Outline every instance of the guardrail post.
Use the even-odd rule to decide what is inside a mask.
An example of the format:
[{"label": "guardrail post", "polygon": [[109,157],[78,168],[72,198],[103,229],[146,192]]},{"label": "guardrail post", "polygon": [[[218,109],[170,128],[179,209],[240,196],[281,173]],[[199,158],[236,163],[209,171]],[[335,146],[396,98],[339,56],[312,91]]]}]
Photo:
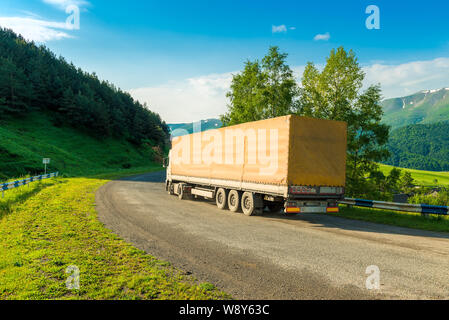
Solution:
[{"label": "guardrail post", "polygon": [[28,187],[31,182],[43,181],[41,180],[46,179],[53,177],[57,177],[59,174],[59,172],[55,172],[57,173],[53,173],[45,175],[36,176],[12,182],[9,182],[0,184],[0,188],[2,193],[2,198],[4,198],[4,192],[8,190],[20,187],[28,184]]},{"label": "guardrail post", "polygon": [[449,215],[449,206],[441,206],[422,204],[415,204],[401,203],[389,202],[372,200],[358,199],[346,198],[339,202],[350,207],[350,206],[375,208],[380,209],[398,211],[411,212],[420,213],[423,217],[427,218],[431,218],[430,215]]}]

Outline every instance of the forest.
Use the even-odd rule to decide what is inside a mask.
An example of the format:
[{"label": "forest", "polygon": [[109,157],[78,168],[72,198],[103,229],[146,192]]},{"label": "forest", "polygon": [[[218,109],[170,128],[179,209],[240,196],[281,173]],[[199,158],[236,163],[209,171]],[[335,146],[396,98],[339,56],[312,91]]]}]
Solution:
[{"label": "forest", "polygon": [[27,42],[19,35],[10,30],[0,28],[0,119],[24,117],[35,111],[50,114],[55,126],[61,126],[68,125],[85,132],[99,139],[112,137],[123,138],[136,145],[141,145],[146,142],[163,148],[167,143],[169,135],[169,128],[159,115],[151,111],[144,105],[133,99],[130,95],[106,81],[100,80],[95,73],[90,74],[68,62],[62,57],[58,57],[43,45],[37,45],[33,42]]},{"label": "forest", "polygon": [[449,122],[445,121],[431,124],[419,124],[411,125],[394,130],[390,134],[390,138],[387,146],[390,152],[390,158],[383,163],[404,168],[410,168],[422,170],[439,171],[449,171]]}]

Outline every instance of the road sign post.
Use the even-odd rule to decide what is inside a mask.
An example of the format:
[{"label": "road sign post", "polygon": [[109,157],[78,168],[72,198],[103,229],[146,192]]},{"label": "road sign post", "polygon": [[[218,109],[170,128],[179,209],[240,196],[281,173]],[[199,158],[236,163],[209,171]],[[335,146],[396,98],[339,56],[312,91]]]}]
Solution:
[{"label": "road sign post", "polygon": [[43,159],[43,163],[45,166],[45,173],[46,175],[47,168],[47,164],[50,164],[50,160],[52,159],[48,158],[45,158]]}]

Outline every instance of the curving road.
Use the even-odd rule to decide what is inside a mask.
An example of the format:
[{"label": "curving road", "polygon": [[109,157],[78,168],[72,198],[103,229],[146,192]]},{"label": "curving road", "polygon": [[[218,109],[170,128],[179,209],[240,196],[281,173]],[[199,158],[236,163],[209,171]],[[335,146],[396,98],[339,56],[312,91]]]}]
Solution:
[{"label": "curving road", "polygon": [[[199,280],[213,283],[222,290],[239,299],[419,299],[424,298],[449,299],[449,234],[428,232],[313,214],[305,214],[293,217],[270,214],[258,217],[250,217],[216,209],[215,203],[204,201],[180,201],[177,197],[168,195],[164,189],[164,172],[157,172],[110,182],[98,190],[96,200],[99,218],[107,227],[127,241],[157,257],[170,262],[176,267],[195,276]],[[366,268],[372,265],[378,266],[380,273],[380,290],[366,290]]]}]

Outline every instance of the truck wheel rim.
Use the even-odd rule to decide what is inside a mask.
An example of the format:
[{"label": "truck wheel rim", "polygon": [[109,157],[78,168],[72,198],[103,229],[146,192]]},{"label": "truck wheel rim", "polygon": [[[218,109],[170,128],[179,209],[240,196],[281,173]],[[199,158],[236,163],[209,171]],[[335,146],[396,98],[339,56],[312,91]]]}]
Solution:
[{"label": "truck wheel rim", "polygon": [[245,197],[244,201],[244,205],[245,209],[250,209],[251,205],[251,202],[249,198],[247,197]]},{"label": "truck wheel rim", "polygon": [[236,196],[232,195],[231,194],[230,201],[231,206],[235,206],[236,200],[235,201],[235,197]]}]

